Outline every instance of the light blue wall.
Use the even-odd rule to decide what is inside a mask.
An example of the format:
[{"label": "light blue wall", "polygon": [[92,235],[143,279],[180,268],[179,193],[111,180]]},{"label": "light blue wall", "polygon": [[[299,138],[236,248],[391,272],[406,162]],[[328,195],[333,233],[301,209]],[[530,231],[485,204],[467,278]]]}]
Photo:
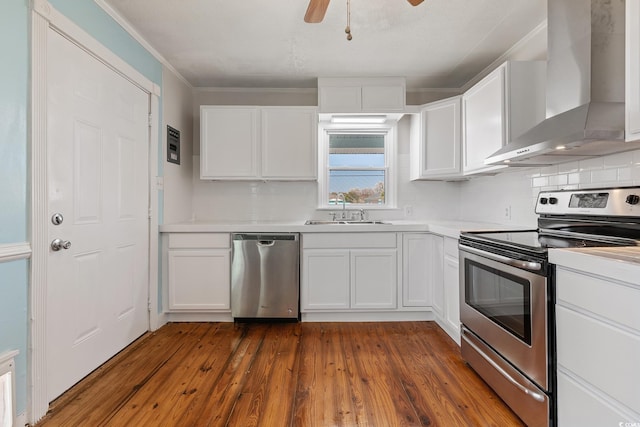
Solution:
[{"label": "light blue wall", "polygon": [[162,65],[118,24],[92,0],[49,0],[50,4],[57,10],[66,16],[97,40],[123,59],[150,80],[159,85],[162,83]]},{"label": "light blue wall", "polygon": [[[30,71],[29,46],[30,35],[29,30],[30,13],[28,0],[1,0],[0,5],[0,50],[3,56],[0,68],[0,245],[25,242],[29,240],[27,228],[29,213],[28,197],[29,193],[28,148],[29,75]],[[25,412],[27,399],[27,364],[29,263],[25,260],[0,263],[0,353],[11,350],[20,350],[16,362],[16,403],[18,415]],[[65,15],[154,83],[162,86],[162,65],[91,0],[49,0],[53,7]]]},{"label": "light blue wall", "polygon": [[[3,55],[0,68],[0,244],[20,243],[27,241],[27,226],[28,214],[27,129],[29,57],[28,40],[28,0],[4,0],[0,5],[0,50]],[[27,347],[27,317],[28,261],[23,260],[0,264],[0,353],[13,350],[20,351],[15,361],[16,375],[16,404],[18,413],[24,412],[26,407]]]},{"label": "light blue wall", "polygon": [[24,412],[26,404],[27,368],[26,358],[27,354],[27,339],[28,335],[27,324],[27,303],[28,261],[21,260],[7,263],[0,263],[0,354],[7,351],[16,350],[20,352],[15,359],[17,408],[18,414]]},{"label": "light blue wall", "polygon": [[27,145],[28,71],[28,15],[27,0],[5,0],[0,7],[0,50],[3,56],[0,68],[0,244],[22,242],[27,241]]}]

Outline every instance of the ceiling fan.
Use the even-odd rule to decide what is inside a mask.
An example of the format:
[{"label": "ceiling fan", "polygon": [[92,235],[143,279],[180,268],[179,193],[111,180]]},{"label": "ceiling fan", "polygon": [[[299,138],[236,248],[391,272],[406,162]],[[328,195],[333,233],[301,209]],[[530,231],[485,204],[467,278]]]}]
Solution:
[{"label": "ceiling fan", "polygon": [[[307,10],[304,17],[304,21],[308,23],[318,23],[322,21],[324,17],[329,4],[329,0],[310,0]],[[417,6],[425,0],[407,0],[413,6]]]}]

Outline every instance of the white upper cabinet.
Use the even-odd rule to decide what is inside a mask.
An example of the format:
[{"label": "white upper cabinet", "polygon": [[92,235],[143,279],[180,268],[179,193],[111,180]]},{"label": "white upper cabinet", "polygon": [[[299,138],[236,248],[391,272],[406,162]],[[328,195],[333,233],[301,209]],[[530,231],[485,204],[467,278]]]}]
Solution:
[{"label": "white upper cabinet", "polygon": [[225,106],[201,106],[201,179],[232,180],[317,180],[317,109],[313,107],[247,107]]},{"label": "white upper cabinet", "polygon": [[259,109],[251,107],[201,106],[201,179],[238,179],[258,176],[259,122]]},{"label": "white upper cabinet", "polygon": [[419,113],[412,116],[411,124],[410,151],[411,156],[410,175],[410,180],[451,179],[462,177],[461,162],[461,97],[457,96],[422,106]]},{"label": "white upper cabinet", "polygon": [[462,98],[463,122],[463,172],[466,175],[491,172],[505,166],[488,166],[484,164],[485,159],[513,139],[540,122],[545,118],[545,61],[508,61],[500,66],[466,92]]},{"label": "white upper cabinet", "polygon": [[382,113],[403,112],[405,108],[406,85],[404,77],[385,77],[383,78],[318,78],[318,104],[320,113]]},{"label": "white upper cabinet", "polygon": [[300,107],[285,108],[281,107],[267,107],[262,109],[262,146],[262,177],[268,179],[291,180],[315,180],[317,176],[317,130],[318,116],[316,108]]},{"label": "white upper cabinet", "polygon": [[626,41],[625,45],[626,53],[626,81],[625,85],[626,89],[625,109],[626,117],[625,123],[626,123],[625,135],[627,141],[636,140],[640,139],[640,3],[636,1],[626,1],[626,24],[625,28],[626,36]]}]

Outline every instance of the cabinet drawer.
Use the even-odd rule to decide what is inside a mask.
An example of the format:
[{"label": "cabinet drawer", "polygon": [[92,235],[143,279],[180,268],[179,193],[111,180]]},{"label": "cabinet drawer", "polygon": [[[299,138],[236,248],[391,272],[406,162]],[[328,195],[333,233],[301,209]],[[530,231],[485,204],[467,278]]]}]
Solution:
[{"label": "cabinet drawer", "polygon": [[302,235],[302,247],[305,248],[370,248],[396,248],[397,244],[396,240],[397,238],[396,233],[311,233]]},{"label": "cabinet drawer", "polygon": [[444,240],[444,251],[445,255],[458,259],[459,255],[458,248],[458,240],[453,238],[445,237]]},{"label": "cabinet drawer", "polygon": [[189,249],[208,248],[230,248],[230,234],[226,233],[171,233],[169,236],[169,248],[174,249],[185,248]]},{"label": "cabinet drawer", "polygon": [[557,350],[558,366],[569,370],[597,388],[604,391],[616,400],[626,405],[636,412],[640,412],[640,370],[635,368],[640,352],[640,336],[628,332],[561,306],[557,306],[556,312],[557,332]]},{"label": "cabinet drawer", "polygon": [[557,268],[557,287],[556,292],[558,304],[568,303],[624,326],[640,331],[640,317],[637,312],[640,305],[640,287],[635,287],[588,275],[579,273],[561,268]]},{"label": "cabinet drawer", "polygon": [[562,371],[558,373],[557,381],[558,407],[558,426],[615,426],[619,425],[621,420],[626,420],[631,419],[626,415],[621,413],[594,390],[590,387],[587,389]]}]

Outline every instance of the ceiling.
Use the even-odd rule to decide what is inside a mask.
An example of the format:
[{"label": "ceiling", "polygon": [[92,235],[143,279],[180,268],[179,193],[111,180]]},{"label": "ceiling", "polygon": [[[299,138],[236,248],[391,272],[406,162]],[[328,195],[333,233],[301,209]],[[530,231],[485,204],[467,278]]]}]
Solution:
[{"label": "ceiling", "polygon": [[101,0],[134,28],[136,32],[194,87],[228,87],[309,88],[316,87],[316,77],[356,77],[405,76],[409,89],[430,88],[460,88],[546,19],[546,0],[426,0],[415,8],[405,0],[351,0],[351,41],[346,40],[346,0],[331,0],[324,21],[315,25],[303,22],[308,0]]}]

